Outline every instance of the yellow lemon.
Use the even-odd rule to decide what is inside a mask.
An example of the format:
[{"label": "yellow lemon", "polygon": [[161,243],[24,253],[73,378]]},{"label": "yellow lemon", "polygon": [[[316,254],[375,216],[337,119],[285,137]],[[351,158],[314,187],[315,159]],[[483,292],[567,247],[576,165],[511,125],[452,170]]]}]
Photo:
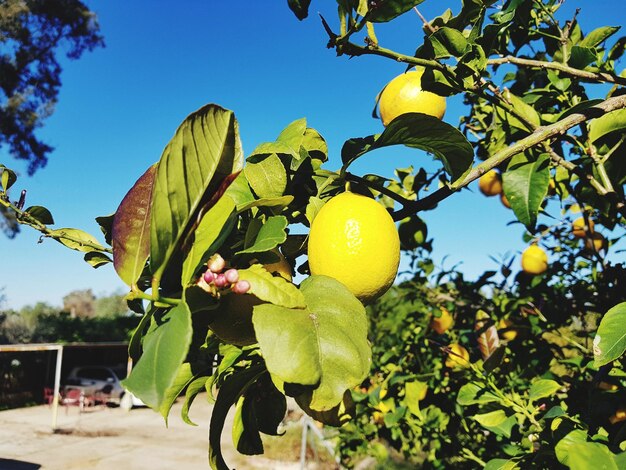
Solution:
[{"label": "yellow lemon", "polygon": [[385,208],[373,199],[349,192],[334,197],[320,209],[311,226],[308,244],[308,258],[311,274],[330,276],[341,282],[362,302],[369,302],[386,292],[392,284],[397,274],[400,256],[400,242],[394,221]]},{"label": "yellow lemon", "polygon": [[384,126],[387,126],[392,120],[401,115],[406,113],[417,112],[427,114],[442,119],[445,113],[446,107],[446,102],[445,98],[434,93],[422,90],[421,81],[424,69],[414,69],[396,77],[387,84],[381,93],[379,103],[380,116]]},{"label": "yellow lemon", "polygon": [[515,339],[518,334],[517,330],[513,328],[513,322],[508,319],[501,319],[497,326],[498,330],[503,330],[498,332],[500,337],[501,338],[507,341],[511,341]]},{"label": "yellow lemon", "polygon": [[594,222],[591,220],[589,220],[588,230],[589,231],[585,230],[586,222],[584,217],[580,217],[573,221],[572,226],[572,233],[575,237],[580,238],[585,238],[587,235],[587,233],[594,233]]},{"label": "yellow lemon", "polygon": [[503,191],[500,196],[500,199],[502,203],[505,207],[510,209],[511,207],[510,203],[508,199],[505,195]]},{"label": "yellow lemon", "polygon": [[449,368],[465,368],[469,367],[469,353],[466,348],[456,343],[448,345],[450,352],[445,361],[445,366]]},{"label": "yellow lemon", "polygon": [[526,249],[522,254],[521,261],[523,271],[529,274],[534,275],[541,274],[547,270],[548,264],[548,257],[546,252],[542,248],[537,245],[533,244]]},{"label": "yellow lemon", "polygon": [[495,196],[501,194],[503,190],[502,185],[502,180],[499,172],[493,169],[488,171],[479,178],[479,188],[482,193],[486,196]]},{"label": "yellow lemon", "polygon": [[441,307],[441,317],[435,317],[434,315],[430,323],[431,328],[438,334],[442,334],[446,332],[450,328],[454,322],[454,320],[452,316],[447,309]]}]

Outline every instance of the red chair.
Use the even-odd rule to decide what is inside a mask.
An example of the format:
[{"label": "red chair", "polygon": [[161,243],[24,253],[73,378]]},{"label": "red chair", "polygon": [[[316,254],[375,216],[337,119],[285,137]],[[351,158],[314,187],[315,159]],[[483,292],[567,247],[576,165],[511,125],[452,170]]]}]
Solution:
[{"label": "red chair", "polygon": [[[66,388],[61,398],[60,403],[64,406],[68,407],[71,406],[78,406],[81,413],[84,409],[85,403],[85,398],[83,390],[76,388]],[[66,408],[66,413],[67,415],[68,408]]]},{"label": "red chair", "polygon": [[43,392],[43,397],[44,403],[46,403],[50,406],[52,403],[54,399],[54,389],[49,387],[44,387]]}]

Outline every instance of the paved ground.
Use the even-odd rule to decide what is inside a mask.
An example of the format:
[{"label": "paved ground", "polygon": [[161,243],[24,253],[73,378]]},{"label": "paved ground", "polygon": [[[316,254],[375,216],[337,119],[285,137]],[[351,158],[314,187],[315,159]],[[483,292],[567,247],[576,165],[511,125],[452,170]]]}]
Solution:
[{"label": "paved ground", "polygon": [[[128,411],[118,408],[106,408],[100,407],[85,410],[82,414],[74,407],[59,410],[58,421],[59,432],[51,433],[52,411],[47,405],[0,412],[0,470],[173,470],[205,470],[209,469],[207,455],[208,426],[211,408],[200,395],[189,413],[198,426],[189,426],[180,419],[181,400],[175,404],[170,415],[169,427],[166,427],[161,416],[148,408],[138,408]],[[294,451],[292,462],[270,460],[258,457],[250,458],[238,455],[232,447],[230,425],[224,430],[222,446],[227,463],[234,469],[260,469],[293,470],[301,468],[297,463],[298,453]],[[323,468],[311,465],[308,469]]]}]

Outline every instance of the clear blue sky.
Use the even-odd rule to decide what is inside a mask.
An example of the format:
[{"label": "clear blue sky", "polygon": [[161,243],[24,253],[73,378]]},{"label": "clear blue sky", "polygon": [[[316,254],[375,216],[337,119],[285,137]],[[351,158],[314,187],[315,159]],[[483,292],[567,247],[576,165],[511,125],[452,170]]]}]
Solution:
[{"label": "clear blue sky", "polygon": [[[378,57],[342,58],[326,48],[327,37],[315,12],[319,11],[335,26],[336,20],[335,1],[313,0],[310,18],[300,23],[288,9],[286,0],[225,2],[209,1],[86,0],[87,5],[97,13],[107,47],[85,55],[78,61],[63,60],[62,86],[57,109],[38,134],[55,148],[46,167],[31,178],[25,176],[24,168],[0,151],[0,161],[22,173],[12,197],[23,188],[28,190],[27,205],[44,205],[50,209],[58,227],[75,227],[100,235],[93,217],[113,213],[123,196],[145,169],[159,158],[162,150],[185,115],[212,101],[233,110],[239,121],[245,152],[249,152],[260,142],[273,140],[290,121],[303,117],[328,140],[331,156],[328,169],[340,168],[339,150],[346,139],[382,132],[382,125],[370,116],[376,94],[385,83],[406,67]],[[0,286],[7,298],[4,307],[18,308],[41,301],[60,306],[62,297],[73,290],[90,288],[99,296],[126,289],[110,265],[94,270],[82,260],[82,256],[49,239],[38,245],[39,234],[25,226],[15,241],[0,235]],[[524,247],[520,225],[507,225],[514,217],[496,198],[485,199],[474,186],[442,202],[437,210],[423,214],[435,243],[434,261],[449,267],[462,261],[461,269],[471,278],[488,269],[498,269],[490,257],[516,253]],[[411,11],[390,26],[377,27],[378,38],[384,46],[412,55],[422,36],[420,19]],[[569,18],[575,6],[582,6],[581,16],[584,32],[608,22],[619,25],[626,17],[624,1],[569,0],[564,8]],[[390,176],[395,168],[431,160],[415,150],[401,149],[375,152],[353,167],[355,172],[375,172]],[[419,8],[430,19],[448,7],[458,10],[460,3],[428,1]],[[449,99],[446,121],[457,126],[462,110],[461,96]]]}]

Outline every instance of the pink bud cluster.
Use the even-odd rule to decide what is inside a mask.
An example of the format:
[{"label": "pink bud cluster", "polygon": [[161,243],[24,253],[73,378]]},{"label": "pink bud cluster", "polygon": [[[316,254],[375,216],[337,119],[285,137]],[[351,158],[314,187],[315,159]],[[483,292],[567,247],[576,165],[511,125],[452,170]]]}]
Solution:
[{"label": "pink bud cluster", "polygon": [[223,290],[227,289],[231,289],[233,293],[240,294],[246,294],[250,289],[250,283],[245,280],[240,280],[238,270],[234,268],[230,268],[225,271],[226,266],[226,262],[222,256],[218,254],[214,254],[206,263],[207,269],[198,282],[198,286],[210,293],[216,293],[217,289]]}]

